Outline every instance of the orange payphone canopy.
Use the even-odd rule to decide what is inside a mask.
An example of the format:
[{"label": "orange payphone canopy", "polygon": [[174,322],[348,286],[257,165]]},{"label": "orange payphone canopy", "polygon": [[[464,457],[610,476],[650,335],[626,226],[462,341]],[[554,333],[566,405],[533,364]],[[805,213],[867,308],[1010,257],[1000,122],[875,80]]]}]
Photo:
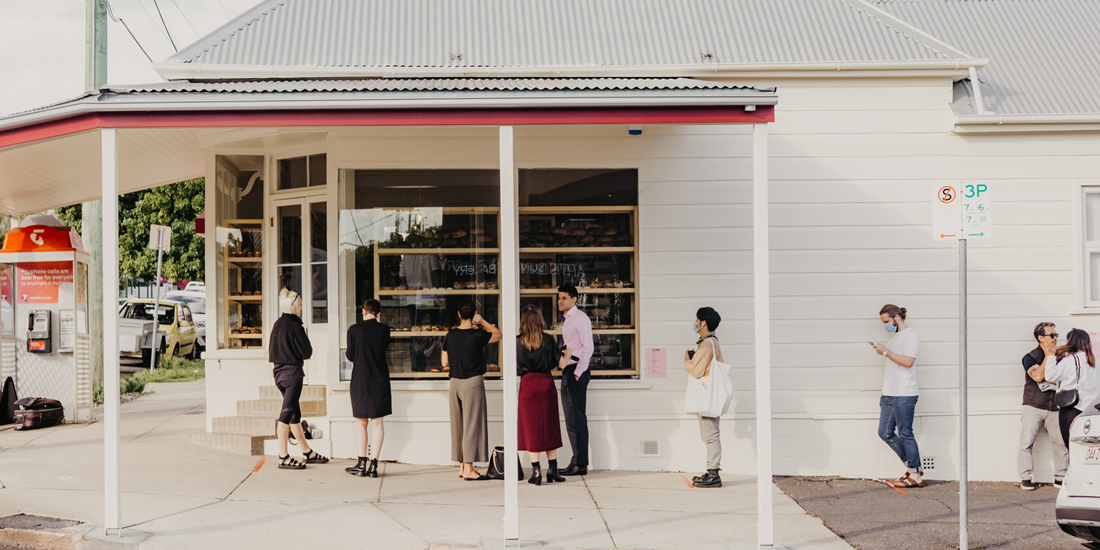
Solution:
[{"label": "orange payphone canopy", "polygon": [[23,228],[16,228],[5,235],[2,252],[70,251],[75,250],[84,251],[82,240],[78,232],[73,227],[51,227],[44,225],[34,225]]}]

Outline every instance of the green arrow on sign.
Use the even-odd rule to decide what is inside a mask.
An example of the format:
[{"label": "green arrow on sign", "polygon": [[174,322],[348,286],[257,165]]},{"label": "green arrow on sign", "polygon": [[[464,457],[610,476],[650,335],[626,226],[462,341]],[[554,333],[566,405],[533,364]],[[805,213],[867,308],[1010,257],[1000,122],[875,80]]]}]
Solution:
[{"label": "green arrow on sign", "polygon": [[969,234],[969,236],[984,236],[984,231],[983,233],[975,234]]}]

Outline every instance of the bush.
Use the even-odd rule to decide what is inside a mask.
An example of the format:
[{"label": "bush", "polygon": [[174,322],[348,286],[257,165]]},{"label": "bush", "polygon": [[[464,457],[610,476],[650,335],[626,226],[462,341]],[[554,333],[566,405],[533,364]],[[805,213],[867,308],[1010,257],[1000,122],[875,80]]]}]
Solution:
[{"label": "bush", "polygon": [[[185,382],[202,379],[205,375],[205,361],[201,360],[195,361],[170,356],[158,357],[159,367],[153,371],[141,371],[130,377],[120,378],[120,394],[144,392],[146,383]],[[96,405],[103,404],[103,381],[96,381],[93,387],[93,400]]]},{"label": "bush", "polygon": [[[147,382],[136,374],[135,376],[122,378],[120,380],[120,395],[132,393],[143,393]],[[102,381],[96,381],[93,386],[93,401],[95,405],[101,405],[104,401],[104,385]]]}]

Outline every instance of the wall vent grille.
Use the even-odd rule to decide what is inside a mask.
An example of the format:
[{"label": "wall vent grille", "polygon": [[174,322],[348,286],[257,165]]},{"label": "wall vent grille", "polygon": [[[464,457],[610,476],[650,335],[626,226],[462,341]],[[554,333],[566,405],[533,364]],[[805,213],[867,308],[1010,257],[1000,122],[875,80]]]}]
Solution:
[{"label": "wall vent grille", "polygon": [[644,457],[655,457],[661,455],[660,448],[660,444],[659,440],[639,440],[639,456]]},{"label": "wall vent grille", "polygon": [[922,457],[921,464],[922,462],[922,470],[926,472],[930,471],[935,469],[935,457]]}]

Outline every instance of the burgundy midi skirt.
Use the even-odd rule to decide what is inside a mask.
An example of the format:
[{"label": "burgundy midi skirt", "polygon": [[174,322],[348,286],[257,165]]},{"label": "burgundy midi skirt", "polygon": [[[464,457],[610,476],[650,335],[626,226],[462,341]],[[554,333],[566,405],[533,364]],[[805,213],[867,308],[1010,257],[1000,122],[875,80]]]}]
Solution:
[{"label": "burgundy midi skirt", "polygon": [[518,402],[518,449],[530,452],[543,452],[557,449],[562,446],[557,393],[552,375],[548,373],[527,373],[522,377]]}]

